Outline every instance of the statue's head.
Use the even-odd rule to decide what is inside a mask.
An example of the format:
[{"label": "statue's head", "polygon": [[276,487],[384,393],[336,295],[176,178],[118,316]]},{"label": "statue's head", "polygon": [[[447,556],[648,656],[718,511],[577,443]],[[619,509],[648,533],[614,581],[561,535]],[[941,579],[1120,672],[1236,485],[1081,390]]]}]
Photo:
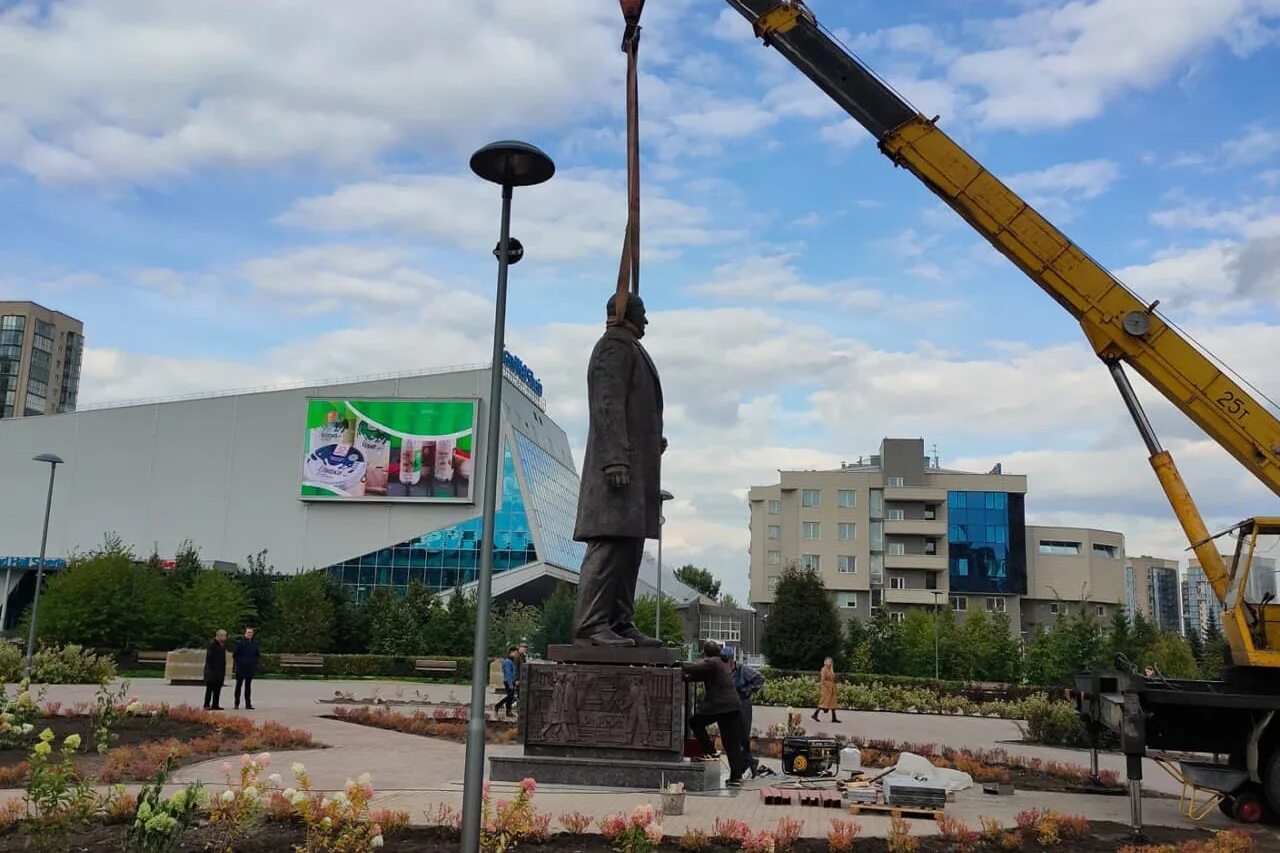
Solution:
[{"label": "statue's head", "polygon": [[721,655],[721,647],[715,640],[707,640],[703,647],[703,654],[705,658],[720,657]]},{"label": "statue's head", "polygon": [[[645,328],[648,322],[644,303],[641,297],[637,294],[628,294],[624,320],[627,326],[637,338],[643,337],[645,333]],[[613,318],[617,293],[609,297],[606,306],[606,318]]]}]

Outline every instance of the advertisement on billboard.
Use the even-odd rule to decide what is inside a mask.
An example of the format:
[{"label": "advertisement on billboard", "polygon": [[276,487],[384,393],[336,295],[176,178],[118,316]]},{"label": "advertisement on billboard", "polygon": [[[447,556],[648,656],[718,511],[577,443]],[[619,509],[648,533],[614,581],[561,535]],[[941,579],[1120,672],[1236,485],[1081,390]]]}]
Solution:
[{"label": "advertisement on billboard", "polygon": [[308,399],[300,497],[304,500],[437,502],[472,503],[473,440],[477,408],[476,400],[370,399]]}]

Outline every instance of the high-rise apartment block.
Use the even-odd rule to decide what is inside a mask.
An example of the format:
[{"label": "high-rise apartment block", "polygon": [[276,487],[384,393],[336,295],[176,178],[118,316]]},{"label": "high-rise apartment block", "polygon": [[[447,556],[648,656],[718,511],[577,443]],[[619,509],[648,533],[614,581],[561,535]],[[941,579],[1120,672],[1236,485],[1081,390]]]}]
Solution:
[{"label": "high-rise apartment block", "polygon": [[51,414],[75,411],[78,392],[84,341],[81,321],[31,302],[0,301],[0,417],[7,418]]},{"label": "high-rise apartment block", "polygon": [[884,439],[878,455],[829,471],[780,471],[780,483],[750,489],[750,592],[752,605],[767,612],[780,574],[789,563],[820,573],[840,612],[865,620],[879,607],[900,620],[911,607],[948,607],[961,616],[974,608],[1009,615],[1014,630],[1030,631],[1085,601],[1103,616],[1113,611],[1122,594],[1123,537],[1119,534],[1070,528],[1029,527],[1025,522],[1026,476],[1003,474],[999,464],[986,474],[945,469],[925,455],[923,439]]},{"label": "high-rise apartment block", "polygon": [[1125,564],[1125,609],[1131,619],[1139,613],[1154,624],[1159,630],[1182,633],[1184,629],[1182,610],[1178,561],[1143,555],[1128,559]]},{"label": "high-rise apartment block", "polygon": [[[1208,630],[1221,631],[1222,625],[1221,613],[1222,608],[1198,560],[1193,557],[1189,562],[1182,584],[1182,611],[1185,634],[1196,632],[1202,635]],[[1277,588],[1276,570],[1276,559],[1254,555],[1251,565],[1249,579],[1245,592],[1245,601],[1258,603],[1267,592],[1275,593]],[[1222,558],[1225,566],[1229,569],[1235,557],[1223,554]]]}]

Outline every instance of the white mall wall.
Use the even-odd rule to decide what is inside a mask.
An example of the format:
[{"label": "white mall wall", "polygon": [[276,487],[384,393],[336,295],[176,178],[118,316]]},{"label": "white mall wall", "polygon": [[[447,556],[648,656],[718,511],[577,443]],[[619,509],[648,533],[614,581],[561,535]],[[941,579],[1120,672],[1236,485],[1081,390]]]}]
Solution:
[{"label": "white mall wall", "polygon": [[[157,549],[162,558],[172,557],[182,539],[191,538],[205,559],[243,564],[247,555],[267,548],[269,561],[282,571],[323,567],[479,514],[483,475],[491,455],[484,445],[490,372],[482,369],[346,384],[148,404],[0,421],[0,556],[38,555],[49,466],[31,461],[34,455],[50,451],[67,461],[58,468],[48,546],[49,558],[68,557],[72,551],[96,546],[107,532],[115,532],[142,557]],[[308,397],[435,398],[479,398],[473,477],[474,505],[305,502],[298,499],[305,430],[305,402]],[[516,427],[576,471],[564,432],[508,381],[504,388],[504,427]]]}]

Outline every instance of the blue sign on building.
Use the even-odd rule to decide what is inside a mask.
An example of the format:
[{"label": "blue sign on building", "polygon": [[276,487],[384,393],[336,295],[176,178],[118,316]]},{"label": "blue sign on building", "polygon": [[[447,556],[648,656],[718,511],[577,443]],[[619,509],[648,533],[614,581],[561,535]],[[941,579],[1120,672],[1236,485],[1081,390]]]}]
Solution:
[{"label": "blue sign on building", "polygon": [[[23,557],[11,556],[2,556],[0,560],[0,569],[37,569],[40,563],[40,558],[36,556]],[[53,568],[65,568],[67,564],[65,559],[59,558],[46,558],[44,566],[46,569]]]},{"label": "blue sign on building", "polygon": [[542,383],[537,378],[531,369],[527,366],[516,356],[508,351],[504,350],[503,357],[504,366],[537,397],[541,398],[543,394]]}]

